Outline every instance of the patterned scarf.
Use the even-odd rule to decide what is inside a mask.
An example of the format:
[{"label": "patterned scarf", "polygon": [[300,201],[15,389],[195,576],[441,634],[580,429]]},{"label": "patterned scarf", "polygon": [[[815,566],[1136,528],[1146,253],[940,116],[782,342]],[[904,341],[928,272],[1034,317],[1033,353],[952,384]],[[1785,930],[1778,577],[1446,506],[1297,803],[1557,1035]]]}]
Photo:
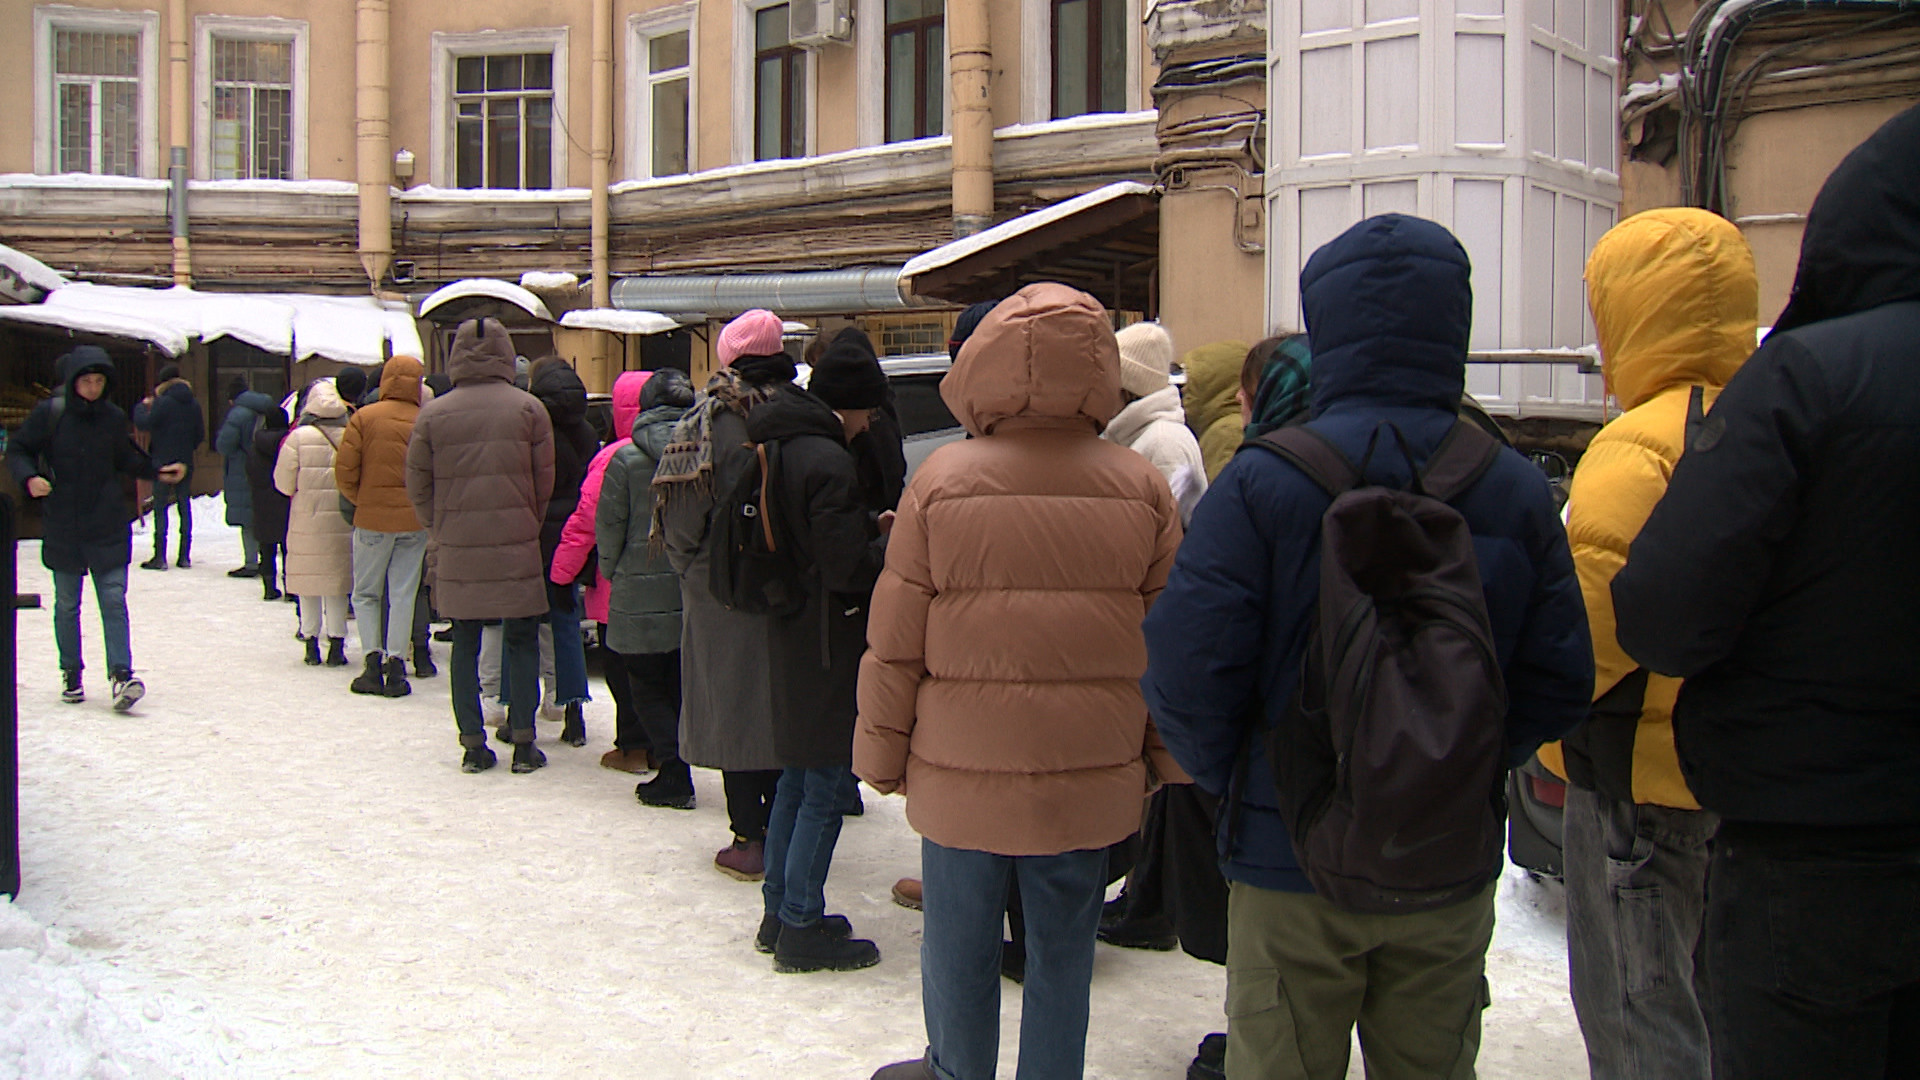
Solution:
[{"label": "patterned scarf", "polygon": [[650,538],[656,545],[664,541],[664,519],[669,505],[682,498],[711,496],[714,461],[713,424],[724,409],[745,417],[752,407],[771,397],[777,384],[746,381],[736,369],[729,366],[714,373],[706,387],[673,428],[651,482],[654,496]]},{"label": "patterned scarf", "polygon": [[1311,356],[1307,335],[1298,334],[1281,339],[1265,362],[1252,406],[1252,421],[1245,427],[1244,438],[1251,439],[1285,426],[1303,416],[1309,406],[1309,388]]}]

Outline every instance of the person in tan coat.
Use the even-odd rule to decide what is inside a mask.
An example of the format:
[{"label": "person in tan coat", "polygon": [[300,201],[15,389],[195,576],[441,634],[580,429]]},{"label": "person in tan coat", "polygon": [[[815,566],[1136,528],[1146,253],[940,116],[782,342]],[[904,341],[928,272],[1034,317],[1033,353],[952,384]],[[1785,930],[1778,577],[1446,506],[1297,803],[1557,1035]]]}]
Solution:
[{"label": "person in tan coat", "polygon": [[319,637],[324,633],[329,643],[325,664],[345,667],[344,639],[348,597],[352,582],[350,543],[352,528],[341,512],[334,470],[348,410],[329,380],[321,378],[309,386],[298,424],[282,443],[274,471],[275,489],[291,499],[287,539],[286,590],[299,598],[300,635],[304,638],[307,664],[320,665]]},{"label": "person in tan coat", "polygon": [[1000,924],[1010,881],[1016,879],[1026,907],[1026,952],[1019,1076],[1070,1078],[1082,1075],[1095,935],[1107,875],[1104,849],[1137,830],[1145,798],[1163,781],[1186,781],[1158,740],[1137,683],[1148,661],[1140,623],[1167,576],[1181,538],[1178,507],[1165,479],[1145,458],[1098,436],[1121,407],[1119,354],[1108,315],[1094,299],[1063,285],[1040,283],[1000,303],[967,341],[941,387],[942,397],[974,438],[941,448],[918,469],[901,502],[872,608],[859,682],[854,770],[878,791],[906,793],[908,820],[923,837],[924,914],[923,997],[929,1044],[925,1058],[883,1068],[876,1078],[992,1076],[999,1042]]},{"label": "person in tan coat", "polygon": [[479,772],[495,765],[482,720],[478,666],[481,626],[490,619],[503,621],[503,665],[510,673],[509,725],[514,748],[513,772],[528,773],[546,764],[544,756],[534,745],[534,712],[539,700],[537,630],[549,610],[540,534],[554,482],[554,440],[548,412],[536,397],[513,386],[515,353],[509,334],[496,319],[464,321],[457,330],[447,366],[455,387],[419,409],[406,455],[406,490],[416,518],[428,529],[435,547],[434,596],[439,613],[453,620],[453,652],[450,668],[452,704],[465,753],[462,771]]},{"label": "person in tan coat", "polygon": [[[397,697],[410,693],[403,651],[413,636],[414,599],[420,588],[427,535],[408,498],[406,483],[407,450],[423,395],[424,366],[412,356],[395,356],[383,366],[379,400],[354,412],[345,429],[336,462],[336,482],[342,497],[355,508],[352,537],[353,596],[366,669],[349,685],[352,692]],[[416,674],[426,674],[419,663],[423,652],[416,651]]]}]

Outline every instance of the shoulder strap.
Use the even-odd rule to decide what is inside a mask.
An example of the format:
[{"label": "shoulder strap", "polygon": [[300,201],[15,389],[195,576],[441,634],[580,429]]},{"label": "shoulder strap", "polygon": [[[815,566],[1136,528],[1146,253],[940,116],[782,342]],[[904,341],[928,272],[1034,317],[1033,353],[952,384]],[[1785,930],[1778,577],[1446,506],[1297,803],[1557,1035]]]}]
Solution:
[{"label": "shoulder strap", "polygon": [[1361,474],[1344,453],[1322,436],[1305,427],[1293,426],[1266,433],[1243,444],[1247,446],[1258,446],[1276,453],[1299,469],[1332,497],[1336,497],[1360,485]]},{"label": "shoulder strap", "polygon": [[1502,446],[1475,424],[1460,419],[1436,448],[1419,475],[1417,487],[1427,495],[1442,502],[1450,502],[1471,488],[1497,460]]},{"label": "shoulder strap", "polygon": [[1685,435],[1685,446],[1691,447],[1697,444],[1697,435],[1703,427],[1705,419],[1704,386],[1697,384],[1691,387],[1684,431]]}]

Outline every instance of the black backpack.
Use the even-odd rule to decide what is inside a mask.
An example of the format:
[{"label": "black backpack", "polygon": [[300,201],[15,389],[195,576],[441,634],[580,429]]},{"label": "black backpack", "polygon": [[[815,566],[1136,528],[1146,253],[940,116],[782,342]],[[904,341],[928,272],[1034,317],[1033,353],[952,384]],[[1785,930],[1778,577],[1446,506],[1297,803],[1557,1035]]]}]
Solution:
[{"label": "black backpack", "polygon": [[[1304,427],[1281,429],[1248,443],[1279,453],[1333,497],[1322,519],[1320,597],[1297,691],[1267,742],[1283,816],[1301,865],[1318,895],[1349,912],[1392,914],[1424,911],[1464,901],[1481,892],[1500,873],[1506,817],[1504,790],[1507,699],[1467,521],[1448,504],[1475,484],[1498,457],[1500,444],[1464,420],[1447,435],[1406,491],[1368,484],[1363,477],[1374,446],[1358,468],[1327,440]],[[1412,454],[1400,430],[1387,429],[1412,464]]]},{"label": "black backpack", "polygon": [[728,609],[746,614],[788,616],[800,612],[807,602],[802,573],[787,531],[777,515],[774,498],[780,466],[780,440],[750,444],[751,459],[737,477],[716,487],[716,501],[710,516],[710,590],[715,599]]}]

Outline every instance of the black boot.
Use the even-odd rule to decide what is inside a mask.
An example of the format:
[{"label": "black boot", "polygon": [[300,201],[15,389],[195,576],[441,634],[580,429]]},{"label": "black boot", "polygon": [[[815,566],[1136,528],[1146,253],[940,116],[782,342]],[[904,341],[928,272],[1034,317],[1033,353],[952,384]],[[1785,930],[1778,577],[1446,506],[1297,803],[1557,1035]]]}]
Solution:
[{"label": "black boot", "polygon": [[310,637],[305,639],[305,664],[312,666],[318,666],[323,663],[320,651],[319,643],[317,638]]},{"label": "black boot", "polygon": [[485,746],[467,748],[464,753],[462,767],[463,773],[479,773],[494,767],[497,761],[495,754]]},{"label": "black boot", "polygon": [[326,666],[344,667],[348,665],[344,649],[344,638],[340,637],[328,637],[329,649],[325,661]]},{"label": "black boot", "polygon": [[438,670],[433,660],[430,645],[427,639],[424,638],[414,644],[412,656],[413,676],[421,678],[432,678],[438,674]]},{"label": "black boot", "polygon": [[388,656],[384,664],[384,687],[383,692],[387,697],[396,698],[410,694],[411,688],[407,680],[404,662],[399,656]]},{"label": "black boot", "polygon": [[547,761],[543,752],[531,743],[515,744],[511,769],[512,773],[521,774],[530,773],[546,765]]},{"label": "black boot", "polygon": [[283,594],[275,585],[271,579],[267,579],[264,588],[263,600],[268,601],[280,600]]},{"label": "black boot", "polygon": [[560,740],[574,747],[586,746],[587,741],[581,704],[575,703],[564,707],[564,724]]},{"label": "black boot", "polygon": [[[776,914],[765,914],[755,937],[755,951],[765,954],[774,954],[783,926]],[[821,925],[829,936],[836,936],[843,939],[851,936],[851,923],[844,915],[826,914],[821,919]]]},{"label": "black boot", "polygon": [[695,809],[695,795],[689,765],[676,757],[660,763],[658,772],[654,779],[638,784],[635,790],[636,796],[641,803],[650,806],[688,810]]},{"label": "black boot", "polygon": [[189,553],[184,546],[178,556],[175,563],[176,567],[184,569],[190,568],[191,564]]},{"label": "black boot", "polygon": [[376,652],[368,652],[365,656],[365,664],[363,672],[350,683],[350,691],[357,694],[370,695],[379,695],[384,693],[384,686],[381,655]]},{"label": "black boot", "polygon": [[165,570],[169,568],[164,553],[157,553],[154,557],[140,564],[141,568],[152,570]]},{"label": "black boot", "polygon": [[774,952],[774,970],[780,973],[801,973],[821,971],[852,971],[874,966],[880,959],[880,952],[872,941],[836,935],[824,919],[806,927],[781,926]]}]

